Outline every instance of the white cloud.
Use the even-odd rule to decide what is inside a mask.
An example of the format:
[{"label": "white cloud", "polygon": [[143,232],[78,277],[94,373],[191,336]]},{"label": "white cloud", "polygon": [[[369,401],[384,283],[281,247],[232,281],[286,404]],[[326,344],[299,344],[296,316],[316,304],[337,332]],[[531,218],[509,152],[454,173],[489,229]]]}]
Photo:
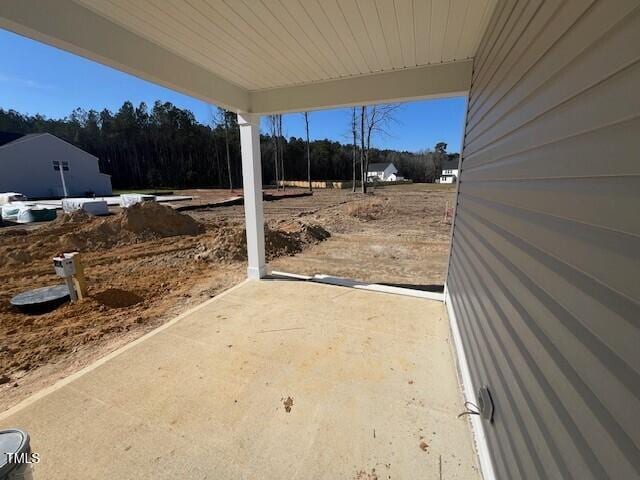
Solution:
[{"label": "white cloud", "polygon": [[0,82],[6,83],[11,85],[30,88],[42,90],[50,90],[55,88],[55,86],[49,84],[41,83],[37,81],[29,79],[24,79],[16,77],[11,76],[0,72]]}]

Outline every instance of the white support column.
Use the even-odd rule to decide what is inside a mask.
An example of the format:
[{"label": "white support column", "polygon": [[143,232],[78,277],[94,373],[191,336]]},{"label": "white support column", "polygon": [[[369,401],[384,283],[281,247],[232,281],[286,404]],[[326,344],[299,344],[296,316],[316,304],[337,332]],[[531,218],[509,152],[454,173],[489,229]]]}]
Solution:
[{"label": "white support column", "polygon": [[260,115],[243,113],[237,116],[240,129],[244,201],[247,242],[248,264],[248,277],[255,279],[263,278],[267,273],[265,258],[263,201],[260,144]]}]

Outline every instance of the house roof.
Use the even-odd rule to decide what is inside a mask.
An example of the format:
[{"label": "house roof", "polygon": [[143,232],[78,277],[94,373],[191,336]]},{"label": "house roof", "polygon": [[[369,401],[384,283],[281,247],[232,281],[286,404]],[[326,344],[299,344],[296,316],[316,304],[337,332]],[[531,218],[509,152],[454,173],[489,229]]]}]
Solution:
[{"label": "house roof", "polygon": [[0,148],[3,148],[27,141],[40,136],[45,135],[45,133],[25,134],[18,133],[12,132],[0,132]]},{"label": "house roof", "polygon": [[376,172],[383,171],[389,166],[394,164],[391,162],[384,162],[382,163],[370,163],[368,166],[368,172]]},{"label": "house roof", "polygon": [[18,133],[0,131],[0,146],[4,145],[24,136],[24,134]]},{"label": "house roof", "polygon": [[459,156],[457,155],[455,156],[448,156],[447,160],[443,161],[441,165],[441,170],[458,169],[459,167]]},{"label": "house roof", "polygon": [[[71,148],[79,150],[88,156],[98,160],[96,156],[69,142],[55,135],[48,133],[20,134],[8,132],[0,132],[0,147],[0,151],[19,145],[31,140],[42,137],[50,137],[56,141],[61,142],[71,147]],[[12,135],[14,139],[2,144],[1,139],[4,138],[9,139]]]}]

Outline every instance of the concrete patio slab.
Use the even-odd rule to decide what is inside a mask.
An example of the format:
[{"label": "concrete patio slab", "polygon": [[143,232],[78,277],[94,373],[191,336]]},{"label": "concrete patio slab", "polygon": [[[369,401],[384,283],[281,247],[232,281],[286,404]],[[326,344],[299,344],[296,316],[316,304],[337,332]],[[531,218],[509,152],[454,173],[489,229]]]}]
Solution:
[{"label": "concrete patio slab", "polygon": [[479,479],[468,420],[456,418],[463,407],[454,365],[446,313],[441,302],[297,281],[250,281],[232,289],[51,389],[0,415],[0,428],[21,427],[31,433],[33,450],[40,454],[41,462],[33,467],[36,479],[170,478],[263,479]]}]

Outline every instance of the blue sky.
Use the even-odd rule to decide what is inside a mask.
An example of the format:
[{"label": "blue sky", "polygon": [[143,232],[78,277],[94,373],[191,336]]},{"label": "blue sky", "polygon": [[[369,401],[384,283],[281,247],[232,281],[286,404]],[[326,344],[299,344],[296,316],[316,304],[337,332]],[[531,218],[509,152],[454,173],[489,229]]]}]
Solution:
[{"label": "blue sky", "polygon": [[[210,123],[210,106],[199,100],[153,84],[75,55],[59,50],[0,29],[0,49],[3,53],[3,60],[0,64],[0,108],[11,109],[30,114],[40,113],[50,118],[61,118],[66,116],[76,107],[99,110],[106,108],[116,111],[125,100],[130,100],[136,105],[143,101],[150,105],[156,100],[169,101],[180,107],[191,110],[200,122]],[[390,127],[390,136],[373,139],[376,147],[415,151],[432,147],[441,140],[449,144],[449,151],[459,151],[465,104],[463,97],[405,103],[397,113],[397,122]],[[339,141],[347,141],[350,117],[350,109],[331,110],[312,112],[310,116],[310,132],[313,139],[327,138]],[[283,128],[286,136],[304,136],[304,122],[301,114],[290,114],[283,117]]]}]

